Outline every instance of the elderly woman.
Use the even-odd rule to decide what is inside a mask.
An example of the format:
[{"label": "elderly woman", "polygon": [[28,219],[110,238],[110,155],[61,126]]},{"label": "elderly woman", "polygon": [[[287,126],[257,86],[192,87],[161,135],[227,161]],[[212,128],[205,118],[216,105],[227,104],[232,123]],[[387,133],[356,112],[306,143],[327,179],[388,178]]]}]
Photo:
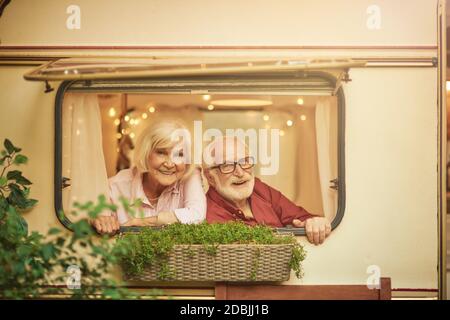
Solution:
[{"label": "elderly woman", "polygon": [[[206,200],[202,185],[200,169],[189,162],[190,142],[186,134],[181,140],[175,137],[181,137],[183,132],[187,133],[187,128],[175,121],[165,121],[146,128],[137,141],[134,156],[134,166],[120,171],[114,176],[109,179],[111,201],[118,206],[118,210],[107,216],[99,217],[91,222],[99,233],[115,233],[121,226],[159,226],[177,222],[186,223],[200,223],[206,218]],[[119,202],[121,197],[126,198],[130,203],[139,199],[142,204],[141,215],[130,216]]]}]

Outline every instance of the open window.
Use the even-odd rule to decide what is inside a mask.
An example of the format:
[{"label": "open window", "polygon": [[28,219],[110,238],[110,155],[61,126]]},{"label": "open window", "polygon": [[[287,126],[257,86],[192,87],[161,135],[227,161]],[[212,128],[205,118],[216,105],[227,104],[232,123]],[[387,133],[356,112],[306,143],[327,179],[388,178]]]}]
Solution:
[{"label": "open window", "polygon": [[[265,151],[274,162],[256,163],[254,174],[266,183],[282,192],[287,198],[315,214],[331,218],[333,229],[342,221],[345,205],[345,179],[344,160],[345,100],[341,83],[349,80],[349,68],[365,64],[345,59],[229,59],[209,58],[161,59],[62,59],[44,65],[25,75],[25,79],[46,81],[65,80],[59,88],[56,101],[55,160],[55,208],[62,223],[67,227],[77,218],[70,214],[73,201],[95,200],[97,195],[108,192],[107,180],[120,170],[132,166],[133,145],[141,130],[153,122],[166,118],[180,118],[187,124],[193,136],[204,131],[213,128],[226,133],[227,129],[242,129],[246,132],[277,129],[279,148],[276,155]],[[305,230],[288,226],[281,228],[302,236]],[[275,164],[276,170],[266,169]]]}]

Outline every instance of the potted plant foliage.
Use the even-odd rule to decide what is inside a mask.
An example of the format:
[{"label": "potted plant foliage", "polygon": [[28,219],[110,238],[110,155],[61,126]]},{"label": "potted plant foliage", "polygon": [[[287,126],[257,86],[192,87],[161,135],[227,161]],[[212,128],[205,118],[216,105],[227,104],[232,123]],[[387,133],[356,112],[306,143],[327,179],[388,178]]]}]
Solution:
[{"label": "potted plant foliage", "polygon": [[138,232],[132,232],[123,234],[121,239],[127,247],[126,254],[120,257],[120,262],[124,271],[126,280],[152,281],[157,280],[191,281],[285,281],[289,279],[291,269],[299,279],[303,276],[302,263],[307,253],[292,234],[278,234],[272,228],[265,226],[248,226],[240,222],[232,222],[223,224],[206,224],[190,225],[177,223],[158,229],[142,229]]}]

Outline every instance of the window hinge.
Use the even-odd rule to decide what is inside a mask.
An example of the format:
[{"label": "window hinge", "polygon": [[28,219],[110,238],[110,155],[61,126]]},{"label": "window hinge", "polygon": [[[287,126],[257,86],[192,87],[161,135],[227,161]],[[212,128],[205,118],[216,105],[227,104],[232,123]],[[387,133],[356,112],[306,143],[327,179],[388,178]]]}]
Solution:
[{"label": "window hinge", "polygon": [[66,177],[62,177],[62,189],[66,188],[67,187],[71,186],[70,181],[71,179]]},{"label": "window hinge", "polygon": [[338,178],[334,178],[336,179],[330,180],[331,186],[330,184],[330,188],[331,188],[335,190],[338,190],[339,188],[339,183]]},{"label": "window hinge", "polygon": [[337,92],[342,85],[343,82],[347,83],[351,81],[352,81],[350,77],[349,76],[348,70],[346,70],[340,74],[336,82],[335,88],[333,91],[333,95],[334,97],[337,93]]}]

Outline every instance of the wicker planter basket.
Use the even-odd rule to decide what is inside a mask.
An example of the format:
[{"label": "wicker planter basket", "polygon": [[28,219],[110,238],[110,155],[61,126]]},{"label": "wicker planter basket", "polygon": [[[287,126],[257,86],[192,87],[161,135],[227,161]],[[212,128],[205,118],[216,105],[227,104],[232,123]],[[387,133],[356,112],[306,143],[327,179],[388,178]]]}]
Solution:
[{"label": "wicker planter basket", "polygon": [[[219,245],[215,255],[206,252],[203,245],[175,245],[169,256],[167,265],[169,269],[169,276],[163,280],[178,281],[280,281],[285,281],[289,279],[290,275],[290,268],[289,264],[293,246],[289,244],[261,245],[243,244],[234,244],[230,245]],[[131,275],[125,274],[125,280],[130,281],[156,281],[161,280],[159,277],[161,265],[153,265],[146,268],[142,274],[136,275]]]}]

